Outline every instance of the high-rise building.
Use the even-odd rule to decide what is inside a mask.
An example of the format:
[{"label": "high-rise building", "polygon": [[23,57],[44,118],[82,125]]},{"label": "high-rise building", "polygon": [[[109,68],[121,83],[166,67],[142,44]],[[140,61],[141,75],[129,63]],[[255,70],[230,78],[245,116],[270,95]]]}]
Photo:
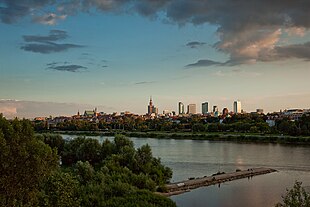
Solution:
[{"label": "high-rise building", "polygon": [[150,97],[150,99],[148,107],[148,115],[151,115],[153,112],[153,108],[152,97]]},{"label": "high-rise building", "polygon": [[213,113],[218,112],[218,107],[217,106],[213,106]]},{"label": "high-rise building", "polygon": [[148,115],[149,115],[153,114],[151,113],[158,114],[158,108],[157,108],[153,105],[152,98],[151,96],[150,99],[148,107]]},{"label": "high-rise building", "polygon": [[203,104],[202,102],[202,114],[204,115],[208,114],[208,102],[204,102]]},{"label": "high-rise building", "polygon": [[237,100],[238,101],[234,101],[233,107],[233,111],[236,115],[237,114],[242,112],[241,105],[241,101]]},{"label": "high-rise building", "polygon": [[196,114],[196,104],[189,104],[187,108],[187,114]]},{"label": "high-rise building", "polygon": [[180,101],[178,105],[179,115],[180,115],[185,113],[184,106],[185,105],[181,102]]}]

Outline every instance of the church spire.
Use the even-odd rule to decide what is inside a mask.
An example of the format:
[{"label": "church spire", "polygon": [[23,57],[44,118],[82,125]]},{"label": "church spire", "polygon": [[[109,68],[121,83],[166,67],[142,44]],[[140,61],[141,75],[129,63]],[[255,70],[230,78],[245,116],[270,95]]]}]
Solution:
[{"label": "church spire", "polygon": [[152,96],[150,96],[150,100],[149,104],[152,105]]}]

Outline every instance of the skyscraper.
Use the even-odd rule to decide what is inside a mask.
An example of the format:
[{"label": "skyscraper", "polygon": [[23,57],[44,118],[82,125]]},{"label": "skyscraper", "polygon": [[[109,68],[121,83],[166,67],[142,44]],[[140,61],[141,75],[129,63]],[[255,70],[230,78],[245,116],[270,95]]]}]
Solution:
[{"label": "skyscraper", "polygon": [[236,114],[241,113],[241,109],[242,111],[241,106],[241,101],[237,100],[238,101],[234,101],[233,108],[233,112]]},{"label": "skyscraper", "polygon": [[213,106],[213,113],[218,112],[218,107],[217,106]]},{"label": "skyscraper", "polygon": [[184,104],[181,102],[180,101],[178,105],[179,115],[182,114],[186,113],[185,112],[184,108]]},{"label": "skyscraper", "polygon": [[202,102],[202,114],[204,115],[208,114],[208,102],[204,102],[203,104]]},{"label": "skyscraper", "polygon": [[189,104],[187,108],[187,113],[190,114],[196,114],[196,104]]}]

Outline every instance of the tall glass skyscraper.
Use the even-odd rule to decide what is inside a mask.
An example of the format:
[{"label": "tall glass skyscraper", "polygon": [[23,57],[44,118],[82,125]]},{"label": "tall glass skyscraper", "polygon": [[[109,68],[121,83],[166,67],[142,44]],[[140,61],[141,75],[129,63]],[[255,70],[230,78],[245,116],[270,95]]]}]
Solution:
[{"label": "tall glass skyscraper", "polygon": [[181,114],[185,114],[184,106],[185,105],[181,102],[180,101],[178,105],[179,115]]},{"label": "tall glass skyscraper", "polygon": [[233,108],[233,112],[236,114],[241,113],[241,101],[237,100],[238,101],[234,101]]},{"label": "tall glass skyscraper", "polygon": [[207,115],[208,113],[208,102],[204,102],[203,104],[202,102],[202,113],[203,115]]}]

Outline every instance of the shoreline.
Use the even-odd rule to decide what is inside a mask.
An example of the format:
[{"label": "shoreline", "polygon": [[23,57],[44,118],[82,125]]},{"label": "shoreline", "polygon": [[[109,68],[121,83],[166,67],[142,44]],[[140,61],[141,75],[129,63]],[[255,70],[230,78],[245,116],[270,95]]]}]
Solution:
[{"label": "shoreline", "polygon": [[94,136],[114,136],[117,134],[121,134],[129,137],[144,138],[168,139],[183,140],[196,140],[219,141],[227,141],[247,143],[261,143],[284,144],[306,145],[310,145],[310,137],[279,135],[254,134],[228,133],[203,133],[181,132],[157,132],[153,131],[147,132],[118,131],[62,131],[59,130],[55,131],[45,131],[41,133],[47,133],[66,134],[71,135]]}]

